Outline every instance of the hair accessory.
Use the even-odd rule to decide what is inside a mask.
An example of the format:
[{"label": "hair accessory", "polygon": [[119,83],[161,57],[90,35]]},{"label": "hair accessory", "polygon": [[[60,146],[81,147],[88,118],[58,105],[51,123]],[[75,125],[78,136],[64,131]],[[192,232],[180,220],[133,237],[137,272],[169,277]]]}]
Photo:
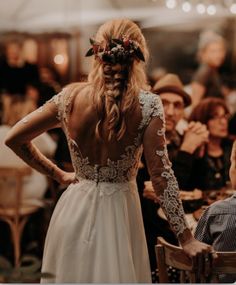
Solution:
[{"label": "hair accessory", "polygon": [[122,63],[126,63],[136,58],[137,59],[143,61],[145,61],[144,55],[139,47],[136,43],[125,36],[123,36],[122,39],[117,39],[113,38],[111,39],[105,44],[97,42],[93,39],[89,39],[92,46],[87,52],[85,56],[87,57],[90,56],[94,55],[98,57],[101,61],[113,64]]}]

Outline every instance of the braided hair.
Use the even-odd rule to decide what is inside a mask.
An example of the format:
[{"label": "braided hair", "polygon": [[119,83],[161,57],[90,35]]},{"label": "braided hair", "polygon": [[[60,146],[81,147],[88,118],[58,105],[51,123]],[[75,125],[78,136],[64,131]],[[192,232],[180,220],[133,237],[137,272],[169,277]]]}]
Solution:
[{"label": "braided hair", "polygon": [[109,21],[100,27],[94,40],[90,39],[92,46],[85,56],[95,55],[94,67],[92,71],[89,75],[88,80],[96,88],[95,101],[99,118],[96,128],[96,136],[102,139],[102,126],[106,118],[109,133],[108,140],[114,139],[119,140],[122,138],[126,130],[125,114],[132,108],[136,96],[141,89],[147,89],[145,72],[143,63],[148,54],[145,40],[140,30],[136,24],[129,20],[123,19]]}]

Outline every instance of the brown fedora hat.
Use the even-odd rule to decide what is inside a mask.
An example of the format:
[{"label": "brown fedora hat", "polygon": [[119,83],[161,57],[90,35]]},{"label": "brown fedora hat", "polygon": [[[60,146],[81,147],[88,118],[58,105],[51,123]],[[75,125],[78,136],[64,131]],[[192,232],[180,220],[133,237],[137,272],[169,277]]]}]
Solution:
[{"label": "brown fedora hat", "polygon": [[172,93],[180,95],[183,98],[185,107],[189,106],[192,102],[192,100],[190,96],[186,91],[185,93],[184,87],[181,81],[177,75],[169,73],[170,74],[166,74],[164,77],[157,81],[153,88],[153,92],[159,95],[162,93]]}]

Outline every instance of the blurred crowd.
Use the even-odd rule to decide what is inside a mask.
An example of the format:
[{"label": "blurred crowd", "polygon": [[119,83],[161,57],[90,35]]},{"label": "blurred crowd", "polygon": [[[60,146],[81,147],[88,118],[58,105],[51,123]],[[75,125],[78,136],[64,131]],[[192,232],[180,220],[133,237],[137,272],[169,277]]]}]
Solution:
[{"label": "blurred crowd", "polygon": [[[225,59],[227,48],[226,43],[222,36],[211,31],[205,31],[200,35],[198,51],[199,66],[188,85],[184,86],[177,74],[171,74],[161,68],[153,81],[152,89],[162,100],[166,122],[166,136],[168,152],[180,189],[186,191],[192,191],[199,189],[204,192],[205,197],[223,189],[232,189],[229,176],[231,150],[233,142],[236,138],[236,84],[235,75],[229,74],[222,76],[219,70]],[[150,259],[153,282],[158,281],[156,258],[154,250],[157,236],[163,236],[169,243],[178,245],[178,241],[166,222],[157,214],[160,207],[152,186],[144,157],[142,157],[138,178],[138,185]],[[170,270],[171,281],[179,283],[179,271]],[[232,210],[223,210],[231,217]],[[224,244],[219,250],[227,250]],[[236,250],[235,243],[230,250]],[[204,233],[200,239],[207,242],[203,237]]]}]

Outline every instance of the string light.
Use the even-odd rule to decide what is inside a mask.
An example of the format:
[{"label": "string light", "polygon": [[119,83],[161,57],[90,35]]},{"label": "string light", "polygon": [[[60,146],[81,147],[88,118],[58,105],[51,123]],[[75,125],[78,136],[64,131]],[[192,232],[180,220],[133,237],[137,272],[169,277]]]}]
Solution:
[{"label": "string light", "polygon": [[204,14],[206,12],[206,8],[204,4],[200,3],[198,5],[197,3],[196,9],[199,14]]},{"label": "string light", "polygon": [[216,12],[216,6],[213,4],[212,4],[208,6],[206,10],[209,15],[214,15]]},{"label": "string light", "polygon": [[191,9],[192,8],[190,3],[187,1],[186,1],[182,4],[182,8],[184,12],[189,12]]},{"label": "string light", "polygon": [[176,0],[167,0],[166,3],[166,7],[170,9],[174,9],[175,8],[177,4]]},{"label": "string light", "polygon": [[233,3],[230,7],[230,11],[231,13],[236,14],[236,3]]},{"label": "string light", "polygon": [[[236,0],[220,0],[216,1],[210,0],[165,0],[165,4],[168,9],[172,9],[176,8],[181,7],[183,12],[189,12],[194,8],[197,13],[201,15],[205,14],[206,13],[211,16],[215,15],[219,9],[227,9],[229,13],[236,14]],[[155,0],[150,0],[153,2],[158,2]]]},{"label": "string light", "polygon": [[55,55],[54,59],[54,63],[59,65],[63,64],[65,59],[63,55],[62,54],[58,54],[56,55]]}]

